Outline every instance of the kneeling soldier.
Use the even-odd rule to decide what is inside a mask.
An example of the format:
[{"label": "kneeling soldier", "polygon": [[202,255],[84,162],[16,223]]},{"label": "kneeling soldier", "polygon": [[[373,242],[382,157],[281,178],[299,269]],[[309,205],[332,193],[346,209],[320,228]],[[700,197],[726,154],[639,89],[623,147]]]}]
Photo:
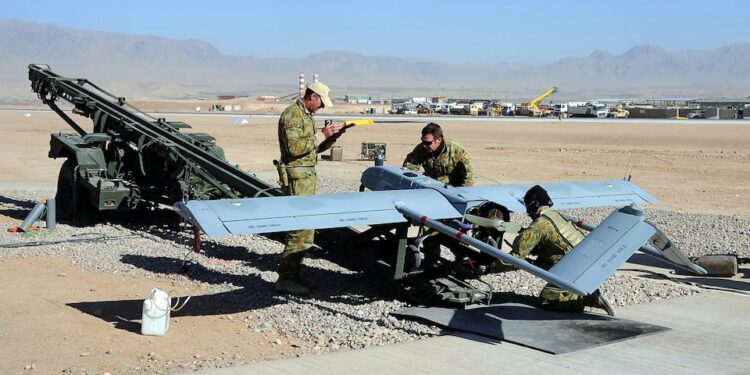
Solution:
[{"label": "kneeling soldier", "polygon": [[[546,190],[536,185],[527,191],[524,197],[524,202],[527,212],[533,221],[531,225],[523,230],[516,238],[513,244],[511,254],[520,259],[524,259],[530,255],[536,255],[536,260],[532,262],[540,268],[548,270],[585,238],[584,234],[575,226],[550,207],[554,205]],[[540,293],[541,307],[549,310],[582,311],[585,306],[600,308],[606,311],[608,315],[614,316],[614,309],[598,289],[593,293],[584,297],[548,283]],[[508,270],[504,263],[498,261],[493,264],[494,271]]]}]

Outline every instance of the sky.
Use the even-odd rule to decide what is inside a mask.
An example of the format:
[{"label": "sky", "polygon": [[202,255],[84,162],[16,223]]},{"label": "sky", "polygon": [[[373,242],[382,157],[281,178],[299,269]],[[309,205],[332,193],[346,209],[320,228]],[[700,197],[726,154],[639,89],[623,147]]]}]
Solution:
[{"label": "sky", "polygon": [[620,55],[637,45],[654,45],[673,51],[688,49],[712,49],[750,41],[750,15],[744,0],[666,0],[588,1],[580,0],[490,1],[476,0],[469,2],[454,0],[303,1],[153,0],[106,1],[102,0],[44,0],[24,1],[0,0],[0,20],[15,18],[34,22],[55,24],[78,29],[157,36],[185,40],[194,39],[210,42],[224,55],[267,57],[301,57],[328,50],[348,51],[365,55],[424,59],[452,63],[502,63],[548,64],[564,57],[589,55],[596,49]]}]

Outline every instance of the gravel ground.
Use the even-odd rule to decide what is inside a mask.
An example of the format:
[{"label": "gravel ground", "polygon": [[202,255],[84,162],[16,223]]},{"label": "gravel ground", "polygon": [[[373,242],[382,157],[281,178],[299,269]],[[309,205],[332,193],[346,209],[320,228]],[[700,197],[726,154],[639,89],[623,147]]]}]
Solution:
[{"label": "gravel ground", "polygon": [[[149,215],[151,222],[145,222],[133,215],[124,215],[107,223],[81,227],[60,225],[53,231],[42,230],[30,236],[0,232],[0,258],[46,256],[65,257],[82,269],[152,279],[167,279],[208,294],[218,294],[238,312],[252,312],[256,318],[251,329],[258,332],[273,330],[306,341],[300,349],[302,354],[352,349],[402,342],[440,334],[439,328],[392,317],[388,313],[410,306],[405,302],[384,298],[376,292],[378,281],[364,274],[346,269],[328,260],[324,251],[315,251],[305,260],[307,277],[316,281],[318,288],[310,298],[301,299],[274,295],[271,288],[277,277],[275,271],[283,244],[261,236],[244,236],[205,241],[201,255],[190,251],[190,236],[186,229],[177,233],[173,217],[166,213],[157,215]],[[645,209],[646,217],[667,233],[691,258],[706,254],[730,254],[750,258],[750,221],[728,216],[711,216]],[[637,277],[617,274],[608,279],[601,289],[617,306],[629,305],[699,293],[701,289],[672,281]],[[525,295],[536,295],[545,283],[521,270],[483,277],[496,292],[510,291]],[[5,214],[17,212],[16,216],[28,211],[37,197],[51,192],[29,191],[0,191],[0,206]],[[320,178],[319,192],[354,191],[359,186],[356,181]],[[572,210],[573,215],[597,223],[610,213],[610,209]],[[186,277],[177,273],[186,258],[190,266]],[[529,219],[521,215],[513,215],[513,221],[527,224]]]}]

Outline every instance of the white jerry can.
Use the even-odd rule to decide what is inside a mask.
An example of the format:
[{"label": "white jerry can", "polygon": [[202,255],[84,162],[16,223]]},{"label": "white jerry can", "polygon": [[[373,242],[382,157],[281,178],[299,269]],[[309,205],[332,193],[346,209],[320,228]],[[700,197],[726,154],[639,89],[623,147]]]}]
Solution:
[{"label": "white jerry can", "polygon": [[155,288],[151,292],[149,299],[144,300],[143,304],[141,333],[144,335],[160,336],[164,336],[169,326],[170,311],[171,303],[169,295],[161,289]]}]

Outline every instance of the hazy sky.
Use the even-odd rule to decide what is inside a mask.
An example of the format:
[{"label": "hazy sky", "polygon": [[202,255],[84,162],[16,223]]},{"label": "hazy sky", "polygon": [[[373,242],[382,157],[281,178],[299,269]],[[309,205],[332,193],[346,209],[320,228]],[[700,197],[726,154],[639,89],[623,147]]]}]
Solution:
[{"label": "hazy sky", "polygon": [[716,48],[734,43],[750,41],[750,12],[744,0],[716,0],[546,1],[444,1],[440,0],[418,1],[400,0],[350,1],[250,1],[134,0],[124,1],[44,0],[22,1],[0,0],[0,19],[16,18],[89,30],[155,35],[179,39],[197,39],[209,42],[225,55],[252,55],[260,57],[300,57],[327,50],[344,50],[362,54],[421,58],[454,63],[477,62],[516,62],[537,64],[550,63],[562,57],[587,55],[597,49],[620,54],[637,45],[651,44],[671,50]]}]

